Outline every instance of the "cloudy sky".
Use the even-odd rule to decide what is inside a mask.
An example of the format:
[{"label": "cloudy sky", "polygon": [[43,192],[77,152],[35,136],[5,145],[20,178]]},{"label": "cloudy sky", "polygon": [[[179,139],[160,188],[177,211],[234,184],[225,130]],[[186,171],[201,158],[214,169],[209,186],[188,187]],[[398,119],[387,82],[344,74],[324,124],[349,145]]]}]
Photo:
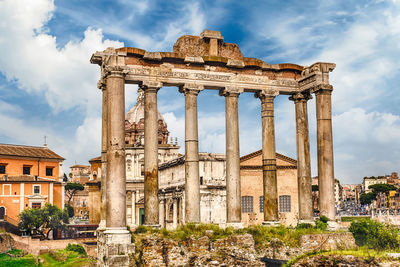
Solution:
[{"label": "cloudy sky", "polygon": [[[100,154],[101,94],[96,87],[99,76],[99,66],[89,64],[91,54],[111,46],[116,47],[131,46],[153,51],[170,51],[177,38],[185,34],[198,35],[205,29],[220,30],[226,42],[237,43],[245,56],[259,58],[271,64],[289,62],[307,66],[317,61],[333,62],[338,65],[330,77],[333,85],[333,121],[335,164],[335,176],[343,183],[358,183],[364,176],[388,174],[400,169],[400,1],[329,0],[319,1],[227,1],[182,1],[120,0],[114,1],[80,0],[0,0],[0,142],[41,146],[46,135],[49,147],[67,159],[64,163],[64,170],[74,163],[88,164],[88,160]],[[204,91],[198,96],[200,151],[225,153],[224,119],[224,99],[214,91]],[[239,97],[240,150],[242,155],[261,149],[260,103],[253,95],[246,93]],[[296,158],[294,104],[284,96],[279,96],[276,101],[275,117],[277,152]],[[175,88],[169,87],[159,90],[159,108],[168,124],[171,133],[184,146],[184,98]],[[309,102],[309,117],[313,175],[317,175],[315,103],[314,99]],[[126,86],[126,110],[136,103],[136,86]]]}]

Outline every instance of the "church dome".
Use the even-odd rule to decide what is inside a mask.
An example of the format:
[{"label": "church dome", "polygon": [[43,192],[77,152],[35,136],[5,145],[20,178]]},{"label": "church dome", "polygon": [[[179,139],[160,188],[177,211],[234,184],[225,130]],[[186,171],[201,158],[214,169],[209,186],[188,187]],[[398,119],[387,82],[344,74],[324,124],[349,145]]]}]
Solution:
[{"label": "church dome", "polygon": [[[125,116],[125,141],[127,145],[136,146],[142,146],[144,143],[144,93],[140,88],[138,91],[138,96],[136,105],[127,112]],[[158,144],[167,144],[168,140],[169,132],[167,128],[167,125],[163,117],[158,110]]]},{"label": "church dome", "polygon": [[[125,118],[128,122],[132,124],[135,123],[135,124],[139,123],[141,119],[144,119],[144,93],[143,91],[139,89],[138,92],[138,96],[136,105],[129,110],[126,114]],[[166,126],[166,123],[163,117],[159,111],[157,111],[158,113],[158,120],[162,120],[162,121]]]}]

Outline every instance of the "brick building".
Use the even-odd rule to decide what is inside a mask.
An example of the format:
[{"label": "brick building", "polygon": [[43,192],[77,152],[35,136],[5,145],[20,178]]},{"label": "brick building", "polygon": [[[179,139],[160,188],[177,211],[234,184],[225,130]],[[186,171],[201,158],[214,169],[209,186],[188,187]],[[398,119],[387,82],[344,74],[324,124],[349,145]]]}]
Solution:
[{"label": "brick building", "polygon": [[5,220],[10,223],[16,225],[19,220],[18,216],[25,208],[43,207],[47,202],[55,205],[62,209],[64,208],[64,186],[62,182],[63,174],[61,170],[62,162],[65,160],[45,146],[40,147],[5,144],[0,144],[0,220]]}]

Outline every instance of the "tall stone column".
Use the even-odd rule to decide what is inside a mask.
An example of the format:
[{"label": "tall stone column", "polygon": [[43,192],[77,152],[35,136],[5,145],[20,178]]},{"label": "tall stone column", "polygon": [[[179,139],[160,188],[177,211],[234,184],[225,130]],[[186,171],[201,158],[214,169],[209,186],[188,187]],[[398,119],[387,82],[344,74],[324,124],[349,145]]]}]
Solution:
[{"label": "tall stone column", "polygon": [[200,192],[199,169],[198,137],[197,99],[197,95],[204,88],[196,85],[191,85],[185,84],[180,90],[185,96],[185,183],[185,191],[186,195],[185,204],[185,221],[191,223],[200,223]]},{"label": "tall stone column", "polygon": [[308,122],[307,101],[312,97],[308,94],[299,94],[301,93],[291,96],[289,100],[293,100],[295,104],[296,120],[296,133],[297,155],[298,192],[299,212],[299,223],[308,223],[312,222],[313,218],[312,186],[310,160],[310,150],[309,137]]},{"label": "tall stone column", "polygon": [[106,198],[107,168],[107,146],[108,142],[107,135],[108,130],[107,115],[108,102],[107,99],[107,92],[105,84],[101,84],[102,94],[102,125],[101,148],[101,184],[100,188],[101,192],[100,215],[100,221],[98,229],[103,231],[106,227],[106,208],[107,202]]},{"label": "tall stone column", "polygon": [[226,194],[227,216],[227,223],[235,226],[236,227],[240,227],[241,221],[241,198],[240,175],[240,164],[239,141],[238,111],[238,100],[239,92],[236,90],[225,90],[220,93],[225,96],[225,108],[226,130]]},{"label": "tall stone column", "polygon": [[279,224],[278,201],[277,183],[276,164],[275,136],[274,123],[274,95],[262,94],[258,94],[261,101],[262,127],[262,152],[263,174],[264,209],[264,220],[263,224],[268,225],[275,225]]},{"label": "tall stone column", "polygon": [[334,185],[334,171],[333,152],[331,110],[331,94],[333,89],[331,85],[320,85],[315,89],[316,101],[317,132],[318,166],[319,203],[320,214],[325,216],[334,221],[336,213],[335,210]]},{"label": "tall stone column", "polygon": [[108,130],[107,134],[109,142],[107,152],[107,172],[106,195],[107,203],[106,210],[106,224],[107,232],[113,233],[116,231],[127,233],[126,226],[126,184],[125,161],[125,110],[124,87],[125,81],[123,72],[118,67],[114,67],[109,70],[106,80],[108,108],[107,106],[107,118]]},{"label": "tall stone column", "polygon": [[163,198],[164,199],[160,199],[159,214],[160,214],[159,217],[160,220],[159,223],[163,229],[165,226],[165,199]]},{"label": "tall stone column", "polygon": [[157,82],[147,82],[142,84],[142,88],[144,91],[144,163],[144,169],[145,173],[144,178],[144,225],[159,226],[159,211],[158,188],[158,120],[157,97],[157,92],[162,86],[162,84]]},{"label": "tall stone column", "polygon": [[177,204],[178,206],[178,200],[177,198],[173,198],[173,229],[176,229],[178,224],[178,209]]},{"label": "tall stone column", "polygon": [[134,225],[136,224],[136,191],[132,191],[131,195],[132,195],[131,203],[132,205],[132,210],[131,215],[132,213],[131,220],[131,224]]}]

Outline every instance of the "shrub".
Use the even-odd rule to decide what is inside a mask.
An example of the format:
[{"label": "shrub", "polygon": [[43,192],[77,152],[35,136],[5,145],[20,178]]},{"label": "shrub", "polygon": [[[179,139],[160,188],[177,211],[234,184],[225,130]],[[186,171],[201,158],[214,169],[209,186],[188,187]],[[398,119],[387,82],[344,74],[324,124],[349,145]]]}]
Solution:
[{"label": "shrub", "polygon": [[308,223],[301,223],[297,225],[296,228],[299,229],[309,229],[313,228],[312,224]]},{"label": "shrub", "polygon": [[399,230],[391,226],[387,225],[371,220],[364,219],[359,221],[353,221],[350,226],[349,230],[353,235],[358,246],[366,246],[378,250],[389,249],[399,249]]},{"label": "shrub", "polygon": [[75,217],[74,216],[74,209],[73,207],[69,205],[65,205],[65,210],[66,208],[69,218]]},{"label": "shrub", "polygon": [[86,255],[86,251],[85,251],[84,247],[78,244],[71,244],[69,243],[66,248],[67,251],[72,251],[76,252],[80,254]]},{"label": "shrub", "polygon": [[327,217],[322,215],[323,216],[320,216],[319,220],[324,223],[327,223],[329,220]]}]

